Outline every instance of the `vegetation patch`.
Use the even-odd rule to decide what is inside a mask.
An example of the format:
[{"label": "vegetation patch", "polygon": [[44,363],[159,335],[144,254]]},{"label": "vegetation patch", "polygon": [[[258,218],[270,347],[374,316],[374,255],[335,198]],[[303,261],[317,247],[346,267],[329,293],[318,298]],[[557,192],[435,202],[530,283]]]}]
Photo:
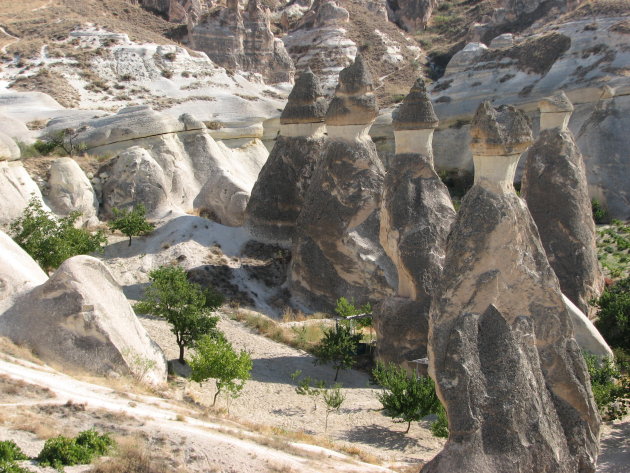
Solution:
[{"label": "vegetation patch", "polygon": [[[622,278],[628,278],[630,275],[630,225],[617,220],[613,220],[610,225],[600,227],[597,231],[597,238],[598,258],[605,275],[613,279]],[[607,214],[594,214],[597,220],[597,215],[601,218],[607,218]]]},{"label": "vegetation patch", "polygon": [[20,77],[11,84],[10,88],[17,91],[34,91],[46,93],[55,99],[61,105],[67,108],[75,108],[79,106],[80,98],[78,91],[60,74],[48,68],[42,68],[36,74],[26,77]]},{"label": "vegetation patch", "polygon": [[108,434],[99,434],[94,430],[87,430],[79,433],[76,438],[70,438],[62,436],[55,437],[46,441],[42,450],[37,458],[38,462],[43,466],[50,466],[59,470],[63,470],[63,466],[67,466],[91,463],[94,458],[106,454],[113,447],[114,442]]}]

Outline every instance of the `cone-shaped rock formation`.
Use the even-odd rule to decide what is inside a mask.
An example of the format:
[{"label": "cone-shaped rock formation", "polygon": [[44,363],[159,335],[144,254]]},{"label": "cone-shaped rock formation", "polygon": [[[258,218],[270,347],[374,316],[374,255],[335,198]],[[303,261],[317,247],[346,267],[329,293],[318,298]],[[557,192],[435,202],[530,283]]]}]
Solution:
[{"label": "cone-shaped rock formation", "polygon": [[432,296],[438,284],[442,269],[447,235],[456,215],[447,189],[434,170],[431,142],[434,128],[439,124],[428,96],[422,79],[418,79],[405,99],[392,116],[396,143],[396,154],[391,162],[385,179],[383,205],[381,210],[380,241],[385,251],[396,267],[398,275],[398,286],[397,297],[388,299],[374,309],[374,323],[377,334],[377,355],[381,361],[400,363],[426,356],[426,344],[428,332],[428,319]]},{"label": "cone-shaped rock formation", "polygon": [[281,117],[280,133],[266,163],[263,167],[253,188],[246,211],[246,224],[257,239],[279,242],[291,242],[298,217],[315,167],[323,155],[326,140],[324,134],[325,128],[324,119],[327,103],[317,78],[309,69],[298,77]]},{"label": "cone-shaped rock formation", "polygon": [[293,243],[293,257],[290,273],[290,283],[294,296],[311,306],[330,306],[341,296],[353,298],[359,303],[379,299],[392,293],[391,286],[396,284],[388,278],[395,277],[394,269],[379,244],[379,213],[385,172],[368,132],[378,110],[369,71],[359,55],[353,64],[341,72],[335,96],[326,114],[326,122],[329,139],[325,155],[315,171],[300,214]]},{"label": "cone-shaped rock formation", "polygon": [[579,348],[572,335],[573,329],[556,277],[548,262],[534,222],[524,202],[516,194],[511,184],[515,162],[514,153],[531,143],[531,134],[525,116],[511,107],[503,106],[496,110],[487,103],[480,105],[472,125],[475,184],[465,197],[448,240],[443,278],[436,302],[431,312],[429,343],[430,372],[436,381],[438,394],[448,413],[449,439],[443,451],[423,468],[423,473],[470,472],[499,473],[518,471],[593,472],[598,451],[599,417],[591,392],[587,370]]},{"label": "cone-shaped rock formation", "polygon": [[[562,291],[584,314],[589,314],[589,300],[599,296],[603,288],[603,280],[596,253],[596,236],[583,159],[572,134],[566,127],[573,106],[562,92],[561,95],[542,100],[539,105],[541,113],[541,132],[538,139],[526,154],[525,168],[522,183],[522,194],[535,221],[549,261],[559,280]],[[558,115],[552,120],[547,115]]]}]

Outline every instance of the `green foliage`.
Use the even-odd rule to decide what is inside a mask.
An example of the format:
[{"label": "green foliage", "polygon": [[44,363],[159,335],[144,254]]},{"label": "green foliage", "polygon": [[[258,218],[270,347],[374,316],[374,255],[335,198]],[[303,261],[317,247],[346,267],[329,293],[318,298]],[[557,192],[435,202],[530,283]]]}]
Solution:
[{"label": "green foliage", "polygon": [[107,434],[99,435],[94,429],[81,432],[76,438],[69,438],[62,436],[55,437],[47,440],[37,459],[42,466],[50,466],[59,470],[66,466],[90,463],[94,457],[103,455],[109,451],[114,444],[113,440]]},{"label": "green foliage", "polygon": [[[356,306],[354,300],[351,302],[344,297],[340,297],[336,302],[335,313],[340,317],[348,318],[355,315],[366,314],[372,314],[372,309],[371,305],[369,302],[359,307]],[[357,328],[361,329],[370,327],[370,340],[372,337],[372,328],[373,322],[371,316],[358,319],[352,319],[348,321],[340,321],[341,324],[350,326],[353,330]]]},{"label": "green foliage", "polygon": [[596,403],[603,418],[607,420],[612,420],[621,418],[629,412],[630,384],[630,378],[620,372],[614,362],[606,358],[600,360],[598,357],[585,353],[584,356],[591,380],[591,385],[594,398]]},{"label": "green foliage", "polygon": [[378,396],[379,401],[381,402],[386,413],[396,421],[408,423],[406,433],[408,432],[412,421],[417,421],[430,414],[439,412],[440,403],[435,391],[435,387],[432,379],[428,377],[418,377],[408,374],[405,369],[394,364],[386,364],[378,363],[372,374],[377,382],[385,389]]},{"label": "green foliage", "polygon": [[143,299],[133,307],[136,311],[143,314],[150,314],[165,318],[172,326],[172,331],[175,335],[177,343],[180,349],[179,361],[185,364],[184,353],[184,348],[194,346],[195,342],[205,335],[219,336],[216,327],[218,317],[210,316],[209,311],[218,307],[211,304],[217,301],[208,301],[205,291],[197,284],[188,281],[186,273],[183,269],[177,266],[162,266],[149,273],[150,283],[144,294]]},{"label": "green foliage", "polygon": [[22,467],[13,461],[8,461],[0,460],[0,473],[32,473],[32,470]]},{"label": "green foliage", "polygon": [[13,221],[10,225],[10,232],[13,239],[47,271],[58,268],[66,259],[79,254],[87,254],[97,251],[102,251],[102,246],[107,241],[105,235],[100,231],[93,234],[84,229],[75,228],[75,223],[81,213],[75,212],[64,218],[58,218],[48,213],[43,209],[41,201],[34,196],[29,202],[22,215]]},{"label": "green foliage", "polygon": [[593,218],[596,224],[601,224],[608,223],[610,219],[608,212],[601,204],[598,200],[592,198],[591,202],[592,206],[592,212]]},{"label": "green foliage", "polygon": [[620,348],[630,352],[630,278],[626,278],[619,281],[615,284],[605,289],[600,298],[595,301],[595,305],[599,308],[598,319],[595,324],[597,328],[611,347]]},{"label": "green foliage", "polygon": [[337,383],[330,389],[325,389],[323,392],[323,399],[326,405],[325,432],[327,431],[328,421],[329,414],[334,410],[338,411],[345,399],[345,395],[341,391],[341,384]]},{"label": "green foliage", "polygon": [[17,445],[14,441],[10,440],[5,441],[0,441],[0,461],[9,462],[24,460],[28,459],[28,458]]},{"label": "green foliage", "polygon": [[339,324],[338,326],[324,331],[324,335],[319,345],[315,348],[316,364],[322,364],[331,363],[336,370],[334,381],[337,381],[339,370],[351,368],[356,362],[355,356],[357,351],[358,344],[361,339],[361,335],[352,333],[352,329],[346,325]]},{"label": "green foliage", "polygon": [[307,395],[312,397],[314,405],[313,410],[316,411],[317,407],[317,400],[326,388],[325,382],[321,380],[312,379],[308,376],[298,381],[298,380],[302,373],[302,370],[296,370],[291,376],[292,380],[296,381],[297,385],[294,391],[299,395]]},{"label": "green foliage", "polygon": [[598,240],[597,244],[598,250],[598,258],[602,267],[610,278],[624,278],[630,276],[630,225],[624,223],[618,220],[612,220],[611,224],[605,228],[598,230]]},{"label": "green foliage", "polygon": [[215,379],[217,389],[213,401],[213,407],[220,393],[225,391],[233,398],[238,397],[246,381],[250,379],[253,366],[250,355],[244,351],[237,353],[229,342],[223,337],[216,337],[204,336],[196,343],[194,353],[189,363],[191,368],[191,379],[201,384],[211,378]]},{"label": "green foliage", "polygon": [[146,209],[143,204],[139,204],[131,210],[121,210],[117,208],[113,208],[114,219],[107,224],[112,231],[118,230],[129,237],[129,245],[131,247],[132,237],[135,236],[145,235],[153,231],[154,225],[148,222],[145,217]]},{"label": "green foliage", "polygon": [[430,426],[431,433],[436,437],[443,438],[448,438],[449,431],[448,430],[448,420],[447,416],[446,411],[440,403],[437,414],[437,420],[433,422]]}]

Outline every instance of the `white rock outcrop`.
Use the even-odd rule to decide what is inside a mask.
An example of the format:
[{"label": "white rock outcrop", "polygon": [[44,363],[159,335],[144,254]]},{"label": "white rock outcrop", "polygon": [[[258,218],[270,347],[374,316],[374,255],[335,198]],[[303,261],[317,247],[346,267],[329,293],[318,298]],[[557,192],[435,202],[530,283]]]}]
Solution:
[{"label": "white rock outcrop", "polygon": [[0,227],[6,227],[12,221],[21,216],[30,199],[34,197],[41,201],[44,209],[49,210],[47,206],[43,203],[41,191],[25,169],[21,162],[17,161],[10,162],[0,161]]},{"label": "white rock outcrop", "polygon": [[20,158],[21,154],[20,150],[16,142],[9,136],[2,132],[0,132],[0,160],[9,160],[7,161],[15,160]]},{"label": "white rock outcrop", "polygon": [[47,200],[49,207],[58,215],[65,216],[75,211],[81,212],[78,222],[85,226],[93,226],[98,224],[98,210],[99,204],[93,188],[86,175],[74,159],[67,157],[55,160],[51,165],[48,186]]},{"label": "white rock outcrop", "polygon": [[[15,343],[29,346],[42,360],[104,376],[113,373],[143,375],[143,381],[153,384],[161,384],[166,381],[167,367],[163,352],[150,338],[140,323],[120,287],[106,267],[97,258],[81,255],[66,260],[46,282],[16,298],[15,303],[0,316],[0,335],[7,337]],[[141,372],[148,366],[146,373]]]}]

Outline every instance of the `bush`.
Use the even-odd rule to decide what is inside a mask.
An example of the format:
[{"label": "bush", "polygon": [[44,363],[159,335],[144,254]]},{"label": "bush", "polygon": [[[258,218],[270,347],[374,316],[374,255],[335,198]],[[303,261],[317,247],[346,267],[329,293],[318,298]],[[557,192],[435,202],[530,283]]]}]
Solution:
[{"label": "bush", "polygon": [[584,357],[589,372],[594,399],[603,418],[607,420],[612,420],[621,418],[629,412],[628,398],[630,398],[630,378],[622,374],[617,367],[614,362],[606,358],[600,360],[598,357],[585,353]]},{"label": "bush", "polygon": [[154,230],[154,225],[148,222],[145,217],[146,209],[142,203],[130,210],[120,210],[117,208],[113,208],[114,218],[107,224],[112,231],[119,230],[125,235],[129,237],[129,246],[131,246],[133,236],[139,236],[147,234]]},{"label": "bush", "polygon": [[217,336],[216,325],[219,317],[209,316],[209,311],[217,308],[218,298],[207,298],[206,293],[199,285],[188,281],[186,273],[182,268],[175,266],[163,266],[149,273],[150,285],[146,290],[142,300],[133,307],[139,313],[156,315],[165,318],[172,326],[172,331],[176,337],[176,341],[179,347],[179,361],[185,364],[184,349],[193,346],[203,335],[210,335]]},{"label": "bush", "polygon": [[448,420],[446,411],[440,403],[437,414],[437,420],[432,423],[430,427],[431,432],[435,437],[444,438],[448,438],[449,431],[448,430]]},{"label": "bush", "polygon": [[12,462],[16,461],[25,460],[28,458],[16,444],[11,439],[6,441],[0,441],[0,462]]},{"label": "bush", "polygon": [[90,463],[95,457],[100,456],[108,452],[115,442],[106,434],[100,435],[94,430],[82,431],[75,439],[60,436],[49,439],[45,442],[44,446],[37,459],[42,466],[50,466],[57,469],[62,469],[63,466],[67,466]]},{"label": "bush", "polygon": [[387,415],[392,417],[396,422],[408,422],[406,433],[408,433],[412,421],[417,421],[430,414],[438,414],[441,406],[440,402],[435,392],[435,386],[433,380],[428,377],[418,377],[408,374],[405,369],[396,365],[378,363],[373,373],[376,382],[386,389],[377,395]]},{"label": "bush", "polygon": [[599,308],[598,319],[595,324],[597,328],[611,347],[620,348],[626,351],[630,351],[630,278],[626,278],[619,281],[612,286],[606,288],[600,298],[595,301],[595,305]]},{"label": "bush", "polygon": [[601,204],[598,200],[592,198],[591,202],[592,206],[592,212],[593,218],[596,224],[600,224],[609,223],[610,219],[608,212]]},{"label": "bush", "polygon": [[0,460],[0,473],[33,473],[32,470],[27,469],[22,467],[14,462],[9,462]]},{"label": "bush", "polygon": [[81,254],[87,254],[97,251],[102,251],[102,246],[107,241],[105,235],[100,231],[93,234],[84,229],[75,228],[75,223],[81,213],[75,212],[64,218],[57,218],[43,209],[41,201],[34,196],[29,202],[22,215],[10,224],[10,232],[13,239],[32,257],[36,260],[46,272],[57,268],[67,259],[73,256]]},{"label": "bush", "polygon": [[337,381],[338,375],[341,369],[348,369],[356,364],[356,354],[359,343],[361,339],[361,334],[353,334],[351,327],[340,324],[334,328],[324,331],[324,335],[319,345],[315,348],[316,364],[322,364],[331,363],[336,370],[334,381]]}]

